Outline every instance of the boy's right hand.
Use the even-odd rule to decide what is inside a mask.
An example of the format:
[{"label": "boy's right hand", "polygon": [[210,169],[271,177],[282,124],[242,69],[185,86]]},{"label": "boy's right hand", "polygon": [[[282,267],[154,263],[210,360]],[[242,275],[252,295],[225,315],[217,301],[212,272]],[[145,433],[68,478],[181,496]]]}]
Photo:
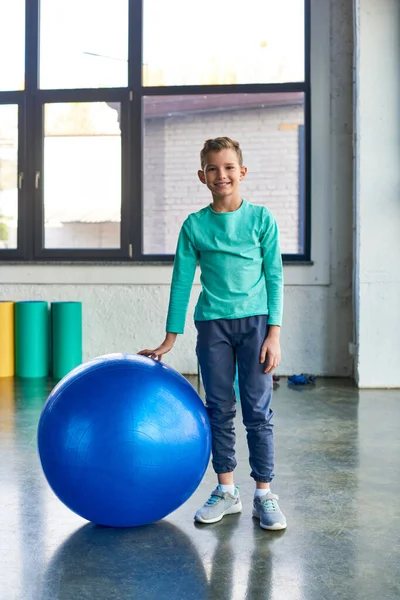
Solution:
[{"label": "boy's right hand", "polygon": [[164,354],[168,353],[173,347],[177,336],[177,334],[172,333],[168,333],[164,341],[157,348],[153,349],[145,349],[138,352],[138,354],[149,357],[156,360],[161,360]]}]

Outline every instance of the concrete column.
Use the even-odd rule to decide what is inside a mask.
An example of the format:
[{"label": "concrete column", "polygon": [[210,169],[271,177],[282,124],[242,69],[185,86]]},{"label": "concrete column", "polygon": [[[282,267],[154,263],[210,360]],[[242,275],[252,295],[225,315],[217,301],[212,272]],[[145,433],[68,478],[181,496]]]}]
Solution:
[{"label": "concrete column", "polygon": [[354,129],[355,133],[354,236],[354,302],[356,347],[355,358],[355,369],[357,381],[360,387],[400,387],[400,61],[400,0],[354,0],[355,30],[355,94]]}]

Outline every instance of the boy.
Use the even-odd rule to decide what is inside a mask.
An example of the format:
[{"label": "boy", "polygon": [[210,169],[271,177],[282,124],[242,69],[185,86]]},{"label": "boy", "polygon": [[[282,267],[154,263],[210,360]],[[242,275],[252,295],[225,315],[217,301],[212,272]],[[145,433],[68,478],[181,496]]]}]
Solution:
[{"label": "boy", "polygon": [[165,338],[159,348],[142,350],[139,354],[158,359],[171,350],[178,334],[183,333],[187,309],[196,267],[200,263],[202,289],[195,311],[195,323],[198,333],[196,350],[201,370],[212,434],[212,463],[218,478],[218,486],[195,516],[196,522],[213,523],[222,519],[224,515],[237,513],[242,510],[238,487],[234,485],[233,473],[236,466],[234,420],[236,410],[234,384],[237,361],[243,421],[247,431],[251,475],[256,483],[252,515],[259,519],[262,528],[274,530],[286,528],[286,520],[278,505],[278,497],[270,492],[274,461],[272,411],[270,407],[272,392],[272,371],[278,366],[280,358],[280,328],[282,316],[283,279],[278,227],[273,216],[265,207],[253,205],[241,198],[239,187],[247,172],[238,143],[226,136],[206,141],[200,154],[201,168],[198,173],[200,181],[207,186],[212,195],[212,203],[186,219],[181,228],[174,265]]}]

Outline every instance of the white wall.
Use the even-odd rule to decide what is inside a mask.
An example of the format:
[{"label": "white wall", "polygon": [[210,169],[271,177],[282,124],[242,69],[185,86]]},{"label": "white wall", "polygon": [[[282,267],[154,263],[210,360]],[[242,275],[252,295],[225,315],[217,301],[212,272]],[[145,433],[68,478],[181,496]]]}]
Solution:
[{"label": "white wall", "polygon": [[[285,311],[282,343],[284,351],[280,373],[309,372],[319,375],[352,375],[352,360],[347,347],[352,338],[352,167],[352,8],[350,0],[312,0],[312,90],[313,96],[312,173],[312,266],[285,266]],[[22,266],[8,265],[0,268],[0,299],[15,299],[82,300],[84,313],[84,358],[115,351],[134,351],[161,343],[169,293],[170,267],[145,266]],[[168,362],[185,373],[196,372],[195,335],[192,319],[193,305],[199,290],[198,284],[194,289],[186,334],[180,338]]]},{"label": "white wall", "polygon": [[400,387],[400,74],[399,67],[400,45],[400,4],[398,0],[355,0],[356,20],[356,63],[357,69],[355,117],[358,131],[356,150],[355,216],[357,225],[355,241],[356,264],[354,285],[355,293],[355,317],[357,342],[356,375],[360,387]]}]

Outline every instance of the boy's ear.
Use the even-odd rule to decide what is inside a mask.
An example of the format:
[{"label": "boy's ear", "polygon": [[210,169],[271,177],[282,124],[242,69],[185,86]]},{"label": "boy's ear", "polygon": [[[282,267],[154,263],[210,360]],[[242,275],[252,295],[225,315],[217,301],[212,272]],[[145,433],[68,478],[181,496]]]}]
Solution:
[{"label": "boy's ear", "polygon": [[240,180],[242,180],[246,175],[248,171],[247,167],[246,166],[242,166],[241,168],[240,166]]},{"label": "boy's ear", "polygon": [[204,184],[206,184],[206,181],[204,173],[202,170],[199,170],[198,173],[199,180]]}]

